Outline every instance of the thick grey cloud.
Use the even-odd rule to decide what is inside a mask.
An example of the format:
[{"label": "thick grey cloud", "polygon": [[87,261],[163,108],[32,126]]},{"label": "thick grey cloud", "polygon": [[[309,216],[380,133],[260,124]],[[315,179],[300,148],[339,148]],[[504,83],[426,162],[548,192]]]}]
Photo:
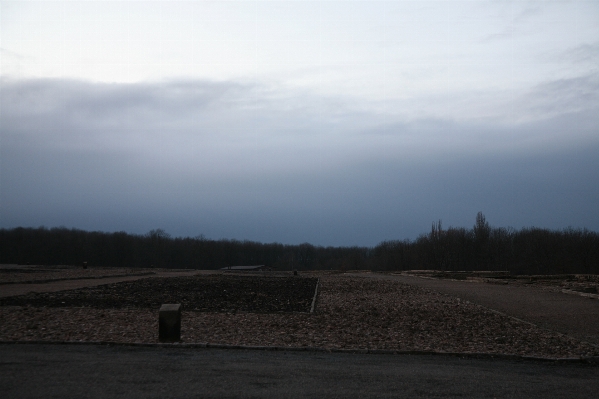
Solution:
[{"label": "thick grey cloud", "polygon": [[594,42],[592,43],[586,43],[582,44],[560,53],[558,56],[553,57],[554,60],[563,61],[568,61],[576,63],[587,63],[595,65],[595,70],[597,69],[596,66],[599,62],[599,42]]},{"label": "thick grey cloud", "polygon": [[596,111],[599,103],[599,72],[598,74],[559,79],[536,86],[524,99],[527,105],[527,114],[533,116],[560,115],[588,110]]},{"label": "thick grey cloud", "polygon": [[596,81],[592,76],[542,84],[510,105],[540,109],[534,116],[517,123],[476,120],[467,121],[438,118],[403,120],[394,115],[378,113],[371,107],[335,98],[328,98],[252,83],[189,81],[130,84],[97,84],[68,80],[2,81],[0,169],[0,227],[47,225],[142,233],[160,227],[172,234],[296,243],[305,241],[326,245],[372,245],[386,239],[414,238],[429,229],[432,220],[442,219],[445,226],[471,226],[477,211],[483,211],[491,223],[498,226],[583,227],[599,230],[599,185],[595,184],[599,158]]}]

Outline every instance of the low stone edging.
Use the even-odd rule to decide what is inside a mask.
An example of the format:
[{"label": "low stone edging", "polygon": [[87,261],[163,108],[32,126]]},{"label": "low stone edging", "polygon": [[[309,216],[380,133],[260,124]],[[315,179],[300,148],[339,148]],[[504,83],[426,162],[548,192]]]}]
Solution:
[{"label": "low stone edging", "polygon": [[315,290],[313,298],[311,305],[311,308],[309,313],[314,313],[315,309],[316,302],[318,293],[318,289],[320,282],[320,278],[318,278],[316,283]]}]

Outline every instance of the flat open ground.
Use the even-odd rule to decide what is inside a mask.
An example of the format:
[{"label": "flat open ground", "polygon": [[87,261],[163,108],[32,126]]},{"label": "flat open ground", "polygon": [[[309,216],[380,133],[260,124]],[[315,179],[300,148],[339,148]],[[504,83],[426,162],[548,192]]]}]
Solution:
[{"label": "flat open ground", "polygon": [[[467,283],[466,293],[474,287],[482,292],[496,290],[479,304],[474,296],[465,297],[464,293],[447,291],[455,282],[442,280],[437,287],[422,285],[422,281],[438,281],[399,276],[383,276],[372,273],[356,275],[321,273],[300,273],[300,278],[320,278],[319,293],[314,314],[289,309],[254,311],[250,308],[230,307],[198,309],[191,307],[183,310],[182,341],[188,343],[207,343],[235,345],[361,349],[509,354],[557,358],[599,355],[599,350],[593,338],[599,301],[558,293],[552,293],[577,302],[574,310],[583,321],[587,332],[576,335],[577,326],[566,335],[558,328],[561,322],[547,323],[541,327],[512,318],[507,315],[523,316],[512,311],[527,302],[538,302],[537,291],[524,289],[518,296],[505,295],[509,286]],[[0,306],[0,341],[49,341],[128,342],[157,343],[158,320],[156,308],[131,304],[124,306],[104,306],[106,302],[72,303],[56,303],[60,297],[67,298],[78,290],[61,292],[60,288],[81,280],[66,280],[39,284],[28,284],[37,291],[51,291],[55,293],[53,304],[12,298],[4,293],[5,288],[27,292],[27,284],[0,285],[4,306]],[[123,276],[127,281],[167,281],[158,276]],[[203,274],[193,277],[217,283],[232,276]],[[94,292],[112,292],[99,286],[101,278],[88,281],[100,289]],[[561,318],[565,311],[556,306],[555,319]],[[281,301],[290,300],[283,288],[280,293]],[[555,302],[545,301],[550,313]],[[502,303],[512,301],[512,308],[502,307]],[[116,284],[113,277],[105,283]],[[489,309],[499,310],[509,315],[500,314]],[[187,297],[182,290],[181,303]],[[283,283],[289,276],[277,279]],[[254,290],[255,301],[260,298]],[[185,272],[187,276],[199,272]],[[29,299],[43,296],[29,295]],[[495,304],[492,297],[500,298]]]},{"label": "flat open ground", "polygon": [[460,298],[504,313],[527,321],[546,329],[560,332],[594,344],[599,346],[599,299],[578,295],[571,291],[567,294],[563,293],[560,286],[553,280],[549,280],[550,284],[528,284],[524,285],[517,281],[506,284],[488,283],[476,281],[463,281],[423,278],[407,275],[387,275],[371,274],[371,278],[381,278],[393,280]]}]

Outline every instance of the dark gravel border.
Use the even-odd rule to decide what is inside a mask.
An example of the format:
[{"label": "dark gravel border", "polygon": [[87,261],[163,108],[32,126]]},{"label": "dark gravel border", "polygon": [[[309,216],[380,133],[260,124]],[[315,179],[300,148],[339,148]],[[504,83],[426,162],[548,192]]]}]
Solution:
[{"label": "dark gravel border", "polygon": [[131,308],[159,309],[163,303],[180,303],[185,311],[214,312],[234,313],[239,312],[266,313],[312,313],[319,278],[309,277],[280,277],[229,275],[197,276],[167,277],[159,279],[142,279],[54,292],[32,292],[27,294],[0,298],[0,306],[24,306],[62,308],[122,309]]}]

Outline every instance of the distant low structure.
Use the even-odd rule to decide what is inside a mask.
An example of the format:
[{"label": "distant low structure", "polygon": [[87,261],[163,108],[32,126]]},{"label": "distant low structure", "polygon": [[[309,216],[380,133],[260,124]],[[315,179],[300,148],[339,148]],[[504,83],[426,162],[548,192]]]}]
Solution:
[{"label": "distant low structure", "polygon": [[264,266],[266,265],[256,265],[252,266],[230,266],[221,268],[220,270],[241,271],[262,271],[269,270],[271,269]]}]

